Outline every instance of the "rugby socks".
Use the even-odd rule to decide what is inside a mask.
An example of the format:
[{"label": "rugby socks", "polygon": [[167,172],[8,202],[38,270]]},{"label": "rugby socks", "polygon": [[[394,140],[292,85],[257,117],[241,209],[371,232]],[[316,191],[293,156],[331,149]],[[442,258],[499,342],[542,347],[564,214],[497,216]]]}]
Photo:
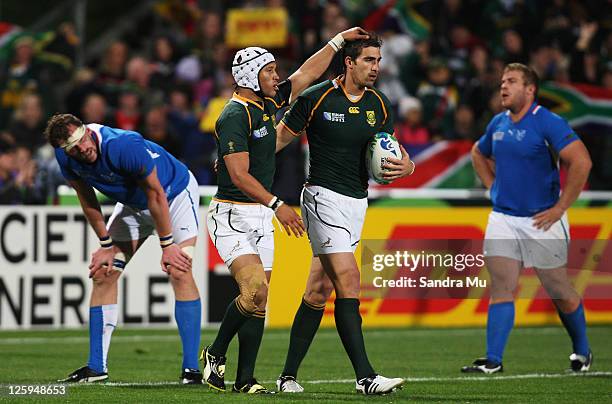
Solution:
[{"label": "rugby socks", "polygon": [[182,369],[199,369],[198,362],[198,352],[200,344],[201,330],[201,301],[199,298],[191,301],[175,301],[175,317],[182,343],[183,356]]},{"label": "rugby socks", "polygon": [[237,367],[236,386],[243,386],[247,382],[254,377],[254,372],[257,356],[263,336],[266,311],[256,311],[251,318],[246,321],[238,331],[239,347],[238,363]]},{"label": "rugby socks", "polygon": [[501,364],[505,347],[510,333],[514,325],[515,309],[514,302],[501,302],[503,303],[490,304],[488,309],[487,328],[487,351],[486,355],[488,360],[496,363]]},{"label": "rugby socks", "polygon": [[296,313],[291,329],[289,347],[284,368],[282,374],[284,376],[292,376],[297,378],[297,372],[302,361],[306,355],[310,346],[319,327],[324,313],[325,304],[319,305],[315,305],[308,303],[303,299]]},{"label": "rugby socks", "polygon": [[571,313],[564,313],[558,309],[558,314],[570,337],[571,337],[574,353],[587,357],[590,350],[588,339],[586,333],[586,324],[584,310],[582,302],[581,302],[576,310]]},{"label": "rugby socks", "polygon": [[103,373],[107,372],[107,358],[112,334],[117,324],[118,314],[117,304],[99,306],[90,307],[89,328],[90,349],[87,366],[91,369],[99,373]]},{"label": "rugby socks", "polygon": [[251,314],[244,310],[240,304],[237,297],[228,306],[215,340],[210,347],[209,350],[213,355],[225,355],[227,351],[229,344],[238,331],[249,318],[251,318]]},{"label": "rugby socks", "polygon": [[337,298],[335,301],[335,309],[334,313],[335,317],[336,327],[344,347],[351,361],[356,375],[356,379],[359,380],[369,376],[375,373],[367,357],[362,330],[362,320],[359,311],[359,299],[355,298]]}]

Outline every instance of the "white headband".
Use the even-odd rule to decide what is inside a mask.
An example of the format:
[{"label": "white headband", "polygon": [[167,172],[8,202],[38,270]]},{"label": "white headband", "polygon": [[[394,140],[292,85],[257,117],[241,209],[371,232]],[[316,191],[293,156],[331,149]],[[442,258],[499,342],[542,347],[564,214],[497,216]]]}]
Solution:
[{"label": "white headband", "polygon": [[86,127],[83,125],[74,130],[74,131],[68,138],[60,147],[64,149],[68,153],[82,138],[86,133]]}]

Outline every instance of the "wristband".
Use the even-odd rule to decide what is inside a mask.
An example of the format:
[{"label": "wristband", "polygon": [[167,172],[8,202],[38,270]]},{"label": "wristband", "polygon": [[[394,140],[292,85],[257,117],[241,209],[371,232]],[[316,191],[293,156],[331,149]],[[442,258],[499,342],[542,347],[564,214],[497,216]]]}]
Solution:
[{"label": "wristband", "polygon": [[174,242],[172,233],[169,234],[165,236],[161,236],[159,237],[160,243],[160,245],[162,249],[167,247],[173,244]]},{"label": "wristband", "polygon": [[345,42],[346,42],[342,35],[339,33],[331,39],[328,43],[334,50],[336,52],[339,50],[344,47]]},{"label": "wristband", "polygon": [[113,244],[113,241],[109,234],[107,236],[99,238],[99,240],[101,248],[103,248],[107,249],[112,248]]},{"label": "wristband", "polygon": [[276,204],[272,208],[275,214],[277,211],[284,203],[283,201],[279,199]]},{"label": "wristband", "polygon": [[279,199],[277,196],[273,196],[273,197],[267,205],[267,207],[271,208],[276,204]]}]

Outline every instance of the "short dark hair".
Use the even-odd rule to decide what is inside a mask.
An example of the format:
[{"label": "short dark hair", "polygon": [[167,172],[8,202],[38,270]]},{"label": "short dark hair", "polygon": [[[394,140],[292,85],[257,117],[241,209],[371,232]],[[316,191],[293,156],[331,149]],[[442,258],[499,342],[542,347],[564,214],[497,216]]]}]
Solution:
[{"label": "short dark hair", "polygon": [[346,72],[346,65],[345,61],[347,56],[354,61],[359,57],[363,49],[367,47],[372,47],[381,48],[382,44],[382,41],[376,33],[372,32],[368,32],[369,37],[367,39],[363,39],[352,41],[347,41],[342,51],[342,59],[343,71]]},{"label": "short dark hair", "polygon": [[66,141],[70,135],[68,127],[69,125],[73,125],[79,127],[83,125],[82,120],[71,114],[54,114],[49,120],[44,133],[47,140],[53,147],[58,147]]},{"label": "short dark hair", "polygon": [[534,98],[537,98],[539,87],[539,78],[536,72],[530,67],[521,63],[510,63],[505,66],[503,73],[505,73],[508,71],[518,71],[522,73],[524,82],[526,86],[529,85],[534,85],[535,87]]}]

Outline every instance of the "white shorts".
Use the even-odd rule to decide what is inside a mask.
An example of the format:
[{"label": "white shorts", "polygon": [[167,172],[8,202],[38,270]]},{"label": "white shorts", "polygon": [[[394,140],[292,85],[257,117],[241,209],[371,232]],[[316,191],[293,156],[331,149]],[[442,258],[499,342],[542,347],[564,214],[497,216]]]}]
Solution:
[{"label": "white shorts", "polygon": [[[169,207],[170,218],[174,240],[177,244],[194,237],[198,236],[198,211],[200,199],[198,183],[190,171],[190,179],[187,187],[170,202]],[[120,241],[126,241],[144,239],[153,234],[156,228],[155,223],[149,210],[140,210],[132,208],[121,203],[117,203],[107,225],[108,231],[113,240]]]},{"label": "white shorts", "polygon": [[220,256],[229,267],[236,258],[242,255],[252,254],[259,255],[265,270],[271,270],[273,265],[274,251],[274,227],[272,222],[274,214],[271,209],[260,204],[250,204],[218,200],[213,199],[209,206],[207,218],[208,232]]},{"label": "white shorts", "polygon": [[368,203],[366,198],[359,199],[340,194],[320,186],[306,185],[302,191],[301,200],[301,213],[306,227],[312,250],[314,255],[347,252],[354,253],[360,240]]},{"label": "white shorts", "polygon": [[508,257],[522,262],[525,268],[534,267],[540,269],[549,269],[563,267],[567,262],[569,239],[569,227],[566,214],[546,231],[533,227],[533,217],[518,217],[492,211],[489,216],[484,245],[484,256],[495,256]]}]

